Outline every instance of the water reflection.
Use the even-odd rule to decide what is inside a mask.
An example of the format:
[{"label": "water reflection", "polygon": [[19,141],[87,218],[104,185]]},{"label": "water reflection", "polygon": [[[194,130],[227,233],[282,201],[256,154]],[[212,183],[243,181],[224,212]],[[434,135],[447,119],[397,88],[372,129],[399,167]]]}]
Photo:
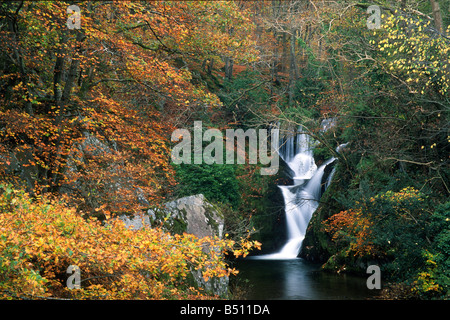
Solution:
[{"label": "water reflection", "polygon": [[369,290],[366,286],[366,278],[347,275],[337,275],[318,271],[319,265],[308,263],[302,259],[280,260],[261,260],[245,259],[238,262],[236,266],[239,271],[239,280],[248,279],[250,285],[247,298],[261,300],[323,300],[366,299],[376,294],[375,290]]}]

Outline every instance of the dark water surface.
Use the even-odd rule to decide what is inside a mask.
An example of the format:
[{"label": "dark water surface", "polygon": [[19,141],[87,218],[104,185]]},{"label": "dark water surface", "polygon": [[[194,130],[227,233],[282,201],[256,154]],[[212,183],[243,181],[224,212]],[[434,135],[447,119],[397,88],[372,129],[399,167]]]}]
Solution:
[{"label": "dark water surface", "polygon": [[369,290],[366,285],[367,278],[348,275],[327,273],[319,270],[320,265],[310,263],[302,259],[282,260],[266,260],[250,259],[246,258],[237,262],[236,267],[239,271],[238,279],[242,283],[246,282],[247,299],[264,300],[353,300],[365,300],[377,294],[379,290]]}]

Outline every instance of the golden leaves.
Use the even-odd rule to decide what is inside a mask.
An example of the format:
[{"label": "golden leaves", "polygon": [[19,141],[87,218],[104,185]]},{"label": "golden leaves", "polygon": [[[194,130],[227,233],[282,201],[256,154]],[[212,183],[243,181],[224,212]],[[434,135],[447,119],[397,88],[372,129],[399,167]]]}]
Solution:
[{"label": "golden leaves", "polygon": [[[19,296],[46,296],[69,297],[79,299],[153,299],[178,298],[203,298],[205,293],[191,289],[186,278],[191,269],[201,270],[205,278],[229,276],[237,271],[228,267],[223,259],[223,253],[230,251],[239,256],[245,253],[257,244],[243,240],[238,244],[233,241],[207,237],[200,239],[190,234],[170,235],[157,228],[145,228],[134,231],[126,228],[121,219],[111,219],[104,225],[92,218],[85,220],[63,203],[44,198],[35,201],[22,191],[13,190],[7,186],[2,186],[4,191],[0,198],[0,291],[8,290]],[[65,284],[60,282],[70,264],[76,265],[81,269],[82,279],[82,289],[71,291],[64,288]]]},{"label": "golden leaves", "polygon": [[450,77],[448,73],[450,43],[443,37],[435,33],[431,27],[431,21],[423,21],[419,18],[389,15],[383,22],[382,29],[384,32],[377,33],[378,39],[369,42],[376,45],[379,51],[384,54],[384,59],[380,60],[387,70],[402,78],[407,84],[411,86],[411,92],[424,94],[433,87],[441,94],[445,95],[448,91],[450,87]]}]

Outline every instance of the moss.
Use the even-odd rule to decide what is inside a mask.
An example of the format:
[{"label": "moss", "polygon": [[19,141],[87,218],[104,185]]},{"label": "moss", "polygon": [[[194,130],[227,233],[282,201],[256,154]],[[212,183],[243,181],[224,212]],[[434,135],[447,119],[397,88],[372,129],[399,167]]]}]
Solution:
[{"label": "moss", "polygon": [[158,225],[172,234],[182,234],[187,231],[186,212],[185,210],[178,210],[177,208],[177,213],[175,214],[171,211],[161,208],[151,208],[150,210],[154,213],[154,217],[147,213],[149,216],[151,225],[154,226]]},{"label": "moss", "polygon": [[186,214],[187,214],[185,210],[183,208],[182,210],[178,210],[178,214],[174,218],[173,216],[169,219],[167,224],[169,224],[168,231],[172,233],[173,234],[183,234],[187,229]]},{"label": "moss", "polygon": [[327,146],[321,143],[318,143],[314,148],[314,158],[316,163],[320,163],[327,160],[334,156],[334,155]]}]

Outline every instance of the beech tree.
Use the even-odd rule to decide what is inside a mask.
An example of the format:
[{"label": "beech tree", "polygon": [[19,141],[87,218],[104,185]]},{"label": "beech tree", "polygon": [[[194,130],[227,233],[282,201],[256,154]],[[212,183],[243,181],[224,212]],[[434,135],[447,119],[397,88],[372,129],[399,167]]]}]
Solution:
[{"label": "beech tree", "polygon": [[[0,110],[2,167],[15,180],[11,162],[27,168],[28,189],[54,193],[64,186],[87,212],[102,207],[107,212],[125,212],[138,205],[136,198],[141,194],[151,203],[157,203],[174,185],[173,170],[169,163],[169,138],[174,126],[182,124],[192,110],[209,106],[213,108],[221,105],[218,98],[199,82],[195,82],[190,69],[205,60],[226,56],[236,61],[252,61],[256,55],[247,31],[252,27],[245,12],[237,10],[232,2],[158,2],[88,1],[77,3],[80,9],[80,29],[67,27],[69,2],[13,1],[0,4],[0,39],[5,45],[1,47],[0,56],[3,66],[0,72],[2,106]],[[233,24],[235,32],[228,32]]]}]

